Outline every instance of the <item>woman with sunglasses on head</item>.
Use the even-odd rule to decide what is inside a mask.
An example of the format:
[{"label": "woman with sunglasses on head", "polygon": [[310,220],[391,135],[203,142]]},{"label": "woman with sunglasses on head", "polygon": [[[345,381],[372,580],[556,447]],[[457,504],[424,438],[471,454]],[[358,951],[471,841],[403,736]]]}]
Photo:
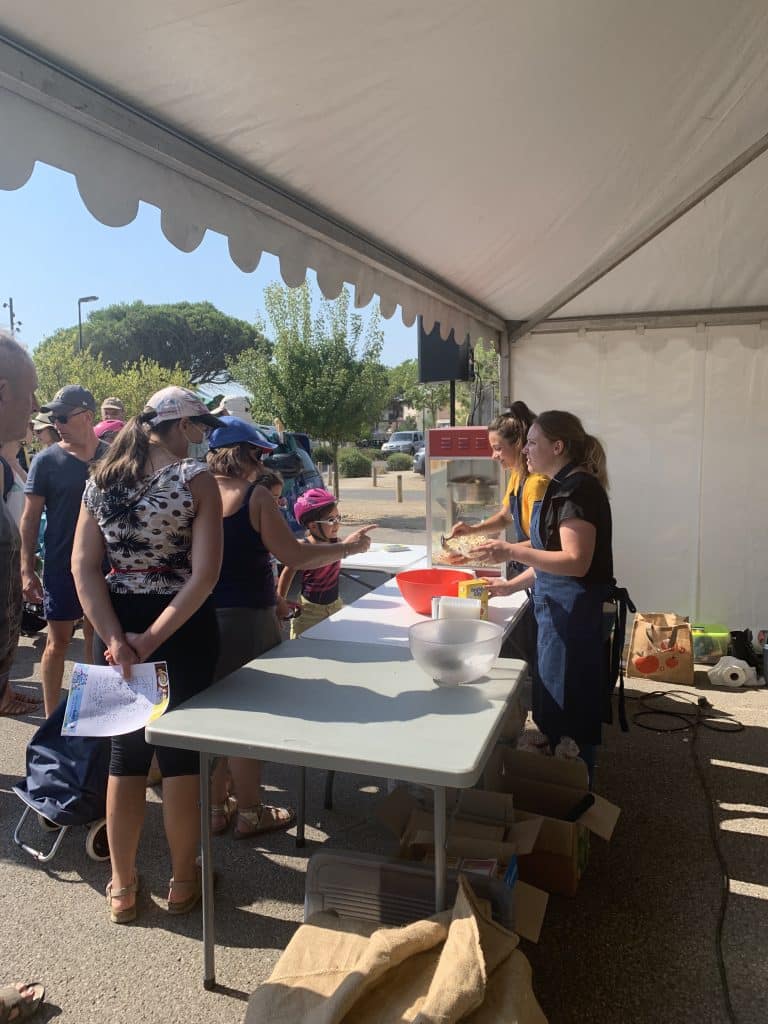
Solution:
[{"label": "woman with sunglasses on head", "polygon": [[[269,488],[258,485],[265,471],[261,458],[277,447],[250,423],[232,416],[221,416],[222,425],[210,435],[207,462],[220,491],[224,518],[224,548],[221,572],[213,594],[220,633],[220,652],[215,678],[222,678],[281,642],[278,601],[270,556],[285,564],[316,568],[338,560],[341,547],[344,554],[363,552],[371,547],[366,528],[357,531],[343,543],[300,544],[295,538]],[[235,838],[245,838],[289,827],[296,818],[293,811],[261,801],[261,761],[232,757],[229,762],[238,808],[234,832]],[[232,804],[227,796],[226,759],[219,759],[212,783],[211,831],[219,835],[228,829]]]},{"label": "woman with sunglasses on head", "polygon": [[[190,444],[199,444],[218,422],[192,392],[172,385],[152,395],[144,412],[128,421],[94,469],[85,489],[71,561],[82,606],[95,626],[94,658],[118,666],[127,679],[135,663],[164,660],[168,665],[171,709],[211,684],[218,653],[218,628],[211,594],[219,575],[222,548],[221,501],[218,489],[204,463],[186,457]],[[174,915],[190,911],[200,899],[200,880],[196,862],[199,844],[199,755],[195,752],[147,745],[143,729],[113,738],[107,793],[107,829],[112,870],[107,896],[110,918],[115,924],[135,920],[138,885],[136,858],[144,816],[146,778],[154,752],[163,778],[163,819],[173,865],[166,910]],[[106,554],[112,567],[105,580],[102,566]]]}]

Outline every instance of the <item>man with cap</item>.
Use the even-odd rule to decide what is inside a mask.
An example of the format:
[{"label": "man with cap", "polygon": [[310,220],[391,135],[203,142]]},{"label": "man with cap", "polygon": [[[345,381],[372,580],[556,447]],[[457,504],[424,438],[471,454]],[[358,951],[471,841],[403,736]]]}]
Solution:
[{"label": "man with cap", "polygon": [[[50,715],[59,703],[66,654],[77,622],[83,617],[71,570],[71,556],[75,530],[90,464],[106,452],[108,446],[97,438],[93,428],[96,405],[92,392],[80,385],[68,385],[58,391],[53,400],[41,408],[48,414],[62,439],[36,455],[32,462],[25,487],[25,506],[21,521],[22,555],[22,582],[25,600],[36,605],[43,601],[48,627],[46,645],[42,659],[42,680],[46,716]],[[45,556],[42,585],[35,570],[35,563],[39,528],[43,510],[47,514],[44,538]],[[83,626],[85,652],[84,660],[90,663],[93,631],[86,619]]]},{"label": "man with cap", "polygon": [[123,401],[117,397],[108,397],[103,400],[101,404],[101,421],[117,420],[125,422],[125,411]]}]

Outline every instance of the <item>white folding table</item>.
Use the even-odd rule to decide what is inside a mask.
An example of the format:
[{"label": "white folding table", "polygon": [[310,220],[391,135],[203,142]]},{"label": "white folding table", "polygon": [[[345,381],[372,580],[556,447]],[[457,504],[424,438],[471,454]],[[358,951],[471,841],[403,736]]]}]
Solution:
[{"label": "white folding table", "polygon": [[342,571],[353,570],[385,573],[392,575],[407,569],[418,567],[426,559],[427,548],[423,545],[408,545],[376,543],[372,543],[367,552],[347,556],[342,561]]},{"label": "white folding table", "polygon": [[[425,621],[426,617],[414,611],[403,599],[395,579],[389,580],[305,632],[300,639],[341,641],[368,644],[383,644],[408,648],[408,633],[410,626],[417,622]],[[525,591],[494,599],[489,603],[489,620],[503,627],[507,637],[525,610],[528,600]]]},{"label": "white folding table", "polygon": [[355,572],[371,572],[385,574],[391,577],[400,572],[411,569],[427,567],[426,545],[409,545],[373,543],[367,552],[348,556],[341,561],[341,575],[353,581],[366,590],[374,589],[372,585],[359,578]]},{"label": "white folding table", "polygon": [[393,646],[305,640],[273,649],[146,727],[147,742],[200,752],[203,903],[204,986],[215,986],[213,892],[209,779],[213,756],[226,755],[393,778],[434,788],[435,903],[438,910],[443,908],[445,887],[446,787],[468,788],[475,784],[502,728],[505,712],[519,685],[526,664],[521,661],[501,660],[481,682],[458,687],[437,687],[412,659],[408,651]]}]

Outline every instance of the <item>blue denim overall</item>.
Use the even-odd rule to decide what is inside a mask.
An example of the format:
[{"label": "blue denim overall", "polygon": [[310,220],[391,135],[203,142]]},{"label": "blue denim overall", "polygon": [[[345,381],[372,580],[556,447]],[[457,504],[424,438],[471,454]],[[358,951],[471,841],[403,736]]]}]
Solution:
[{"label": "blue denim overall", "polygon": [[[610,661],[606,657],[603,604],[614,597],[614,584],[586,583],[581,579],[550,573],[537,569],[533,600],[538,633],[536,670],[533,674],[533,716],[537,725],[554,746],[563,735],[573,738],[582,750],[582,756],[591,770],[594,756],[593,747],[601,742],[601,729],[609,686]],[[532,510],[531,541],[533,548],[545,551],[547,546],[541,519],[541,503]],[[568,464],[553,479],[551,488],[563,481],[574,467]]]}]

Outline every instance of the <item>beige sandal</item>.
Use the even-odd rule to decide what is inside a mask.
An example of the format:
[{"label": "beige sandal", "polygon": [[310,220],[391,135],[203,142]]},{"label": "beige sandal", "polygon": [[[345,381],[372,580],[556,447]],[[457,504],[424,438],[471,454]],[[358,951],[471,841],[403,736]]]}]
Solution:
[{"label": "beige sandal", "polygon": [[[111,880],[106,887],[106,896],[111,923],[122,924],[129,923],[135,920],[137,915],[136,899],[139,889],[139,879],[136,875],[133,882],[129,885],[113,891]],[[135,898],[132,906],[118,910],[113,909],[112,902],[115,899],[119,899],[133,894]]]},{"label": "beige sandal", "polygon": [[167,900],[167,913],[174,915],[179,915],[187,913],[191,910],[200,902],[202,891],[200,874],[198,872],[194,880],[178,880],[171,878],[169,882],[169,896],[178,887],[186,887],[191,890],[189,895],[186,899],[175,901]]},{"label": "beige sandal", "polygon": [[210,804],[210,830],[212,835],[222,835],[228,830],[232,817],[236,809],[236,802],[234,797],[228,796],[224,803]]},{"label": "beige sandal", "polygon": [[[260,803],[251,808],[238,809],[235,827],[233,834],[235,839],[245,839],[289,828],[296,822],[296,812],[291,808],[286,808],[274,805]],[[245,824],[247,828],[241,828],[241,823]]]}]

